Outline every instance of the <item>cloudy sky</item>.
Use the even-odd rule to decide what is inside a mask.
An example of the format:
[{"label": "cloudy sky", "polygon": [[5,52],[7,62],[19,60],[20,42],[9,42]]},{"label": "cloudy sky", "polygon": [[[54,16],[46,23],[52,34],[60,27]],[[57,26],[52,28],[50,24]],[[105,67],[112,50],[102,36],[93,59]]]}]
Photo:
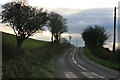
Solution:
[{"label": "cloudy sky", "polygon": [[[31,5],[39,8],[41,7],[48,10],[49,11],[54,11],[62,15],[66,18],[68,19],[68,25],[69,31],[61,36],[67,38],[67,40],[70,35],[72,36],[72,40],[71,42],[76,45],[76,40],[78,40],[78,45],[82,47],[83,45],[84,47],[84,42],[81,37],[81,34],[83,30],[84,29],[90,25],[95,26],[93,25],[97,25],[104,26],[107,31],[111,36],[106,42],[106,47],[108,47],[112,49],[113,27],[113,11],[115,6],[118,7],[118,3],[120,0],[28,0],[30,6]],[[50,41],[50,34],[47,30],[47,32],[37,34],[32,37],[33,38],[37,39]],[[1,24],[2,28],[1,26],[0,30],[6,30],[8,32],[12,33],[12,29],[11,31],[8,26],[7,28],[3,25],[5,24]],[[12,1],[14,0],[1,0],[0,3],[1,6],[7,2]]]}]

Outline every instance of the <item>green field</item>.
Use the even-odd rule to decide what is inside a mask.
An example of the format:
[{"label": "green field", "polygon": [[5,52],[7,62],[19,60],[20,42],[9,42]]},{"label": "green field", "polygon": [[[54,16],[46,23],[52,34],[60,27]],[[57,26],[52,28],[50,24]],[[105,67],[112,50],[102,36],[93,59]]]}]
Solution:
[{"label": "green field", "polygon": [[104,60],[99,58],[95,56],[89,48],[85,47],[84,50],[84,51],[86,55],[89,59],[94,61],[95,62],[107,67],[118,70],[119,68],[120,70],[120,64],[114,62],[114,63],[111,61]]},{"label": "green field", "polygon": [[55,63],[56,59],[68,49],[72,46],[69,44],[53,44],[49,42],[36,40],[32,39],[28,39],[23,42],[22,47],[21,49],[16,48],[16,41],[15,36],[7,33],[2,33],[2,55],[3,63],[2,68],[3,78],[53,78],[57,77],[55,69]]},{"label": "green field", "polygon": [[[49,43],[47,41],[43,41],[31,39],[30,38],[26,40],[25,40],[22,45],[22,48],[30,50],[35,49],[41,46],[43,46],[47,43]],[[14,46],[16,46],[16,40],[15,35],[13,35],[6,33],[2,33],[3,42],[8,45],[8,44]]]}]

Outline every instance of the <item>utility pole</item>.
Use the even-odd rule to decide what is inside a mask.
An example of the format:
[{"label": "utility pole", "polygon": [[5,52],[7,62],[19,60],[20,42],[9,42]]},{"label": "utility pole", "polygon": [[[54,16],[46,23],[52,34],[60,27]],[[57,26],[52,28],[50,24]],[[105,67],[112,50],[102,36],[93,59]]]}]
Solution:
[{"label": "utility pole", "polygon": [[115,48],[116,36],[116,6],[114,9],[114,33],[113,46],[113,58],[115,53]]},{"label": "utility pole", "polygon": [[120,0],[118,3],[118,47],[120,50]]}]

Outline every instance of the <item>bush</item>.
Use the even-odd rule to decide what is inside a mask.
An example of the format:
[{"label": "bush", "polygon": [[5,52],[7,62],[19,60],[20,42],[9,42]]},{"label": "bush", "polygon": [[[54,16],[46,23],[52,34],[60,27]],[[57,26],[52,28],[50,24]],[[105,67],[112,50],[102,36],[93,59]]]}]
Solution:
[{"label": "bush", "polygon": [[105,48],[101,47],[97,48],[95,50],[91,49],[91,50],[95,56],[105,60],[111,60],[111,51],[107,49],[107,51]]},{"label": "bush", "polygon": [[85,45],[88,46],[90,47],[88,48],[92,48],[92,49],[103,46],[104,42],[109,38],[109,35],[107,34],[105,29],[103,29],[105,28],[97,25],[96,24],[94,28],[91,26],[90,26],[84,30],[83,34],[82,32],[82,37],[85,42]]},{"label": "bush", "polygon": [[114,60],[120,64],[120,49],[117,49],[116,52],[114,59]]}]

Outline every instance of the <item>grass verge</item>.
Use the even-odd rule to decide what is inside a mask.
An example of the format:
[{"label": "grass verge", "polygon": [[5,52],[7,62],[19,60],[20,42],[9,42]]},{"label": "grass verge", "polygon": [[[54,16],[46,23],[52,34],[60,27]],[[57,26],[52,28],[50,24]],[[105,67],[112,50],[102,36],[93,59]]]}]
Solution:
[{"label": "grass verge", "polygon": [[66,43],[60,44],[53,44],[45,41],[41,41],[32,39],[28,39],[24,41],[21,49],[16,48],[16,41],[15,36],[10,34],[4,33],[2,33],[2,55],[3,53],[2,57],[3,61],[2,59],[3,66],[2,64],[2,73],[3,78],[54,78],[56,77],[55,64],[57,57],[59,56],[67,50],[72,45],[68,44],[64,44]]},{"label": "grass verge", "polygon": [[87,57],[91,60],[102,65],[107,67],[110,68],[117,70],[120,69],[120,64],[111,62],[111,61],[104,60],[99,58],[95,56],[94,55],[90,49],[86,47],[84,47],[84,51]]}]

